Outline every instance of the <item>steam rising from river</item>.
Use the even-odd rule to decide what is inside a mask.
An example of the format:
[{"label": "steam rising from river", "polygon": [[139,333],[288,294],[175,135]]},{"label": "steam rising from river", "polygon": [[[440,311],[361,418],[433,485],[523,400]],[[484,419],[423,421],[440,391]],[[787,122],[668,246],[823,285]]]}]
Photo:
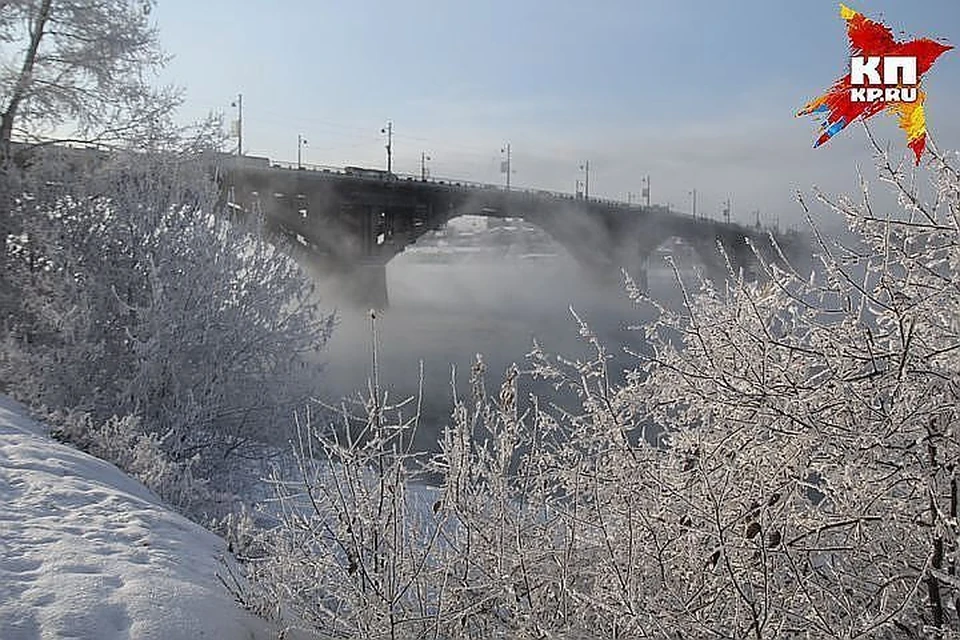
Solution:
[{"label": "steam rising from river", "polygon": [[[393,400],[417,393],[419,360],[423,361],[424,376],[423,419],[417,445],[422,450],[435,449],[438,429],[448,420],[452,403],[451,374],[454,369],[459,393],[467,394],[471,367],[477,354],[482,354],[488,370],[488,389],[498,388],[504,370],[515,361],[522,370],[535,338],[547,352],[574,358],[587,356],[590,351],[580,338],[578,325],[569,310],[571,306],[592,327],[615,358],[613,370],[618,374],[634,360],[623,353],[623,347],[641,348],[641,334],[627,328],[649,318],[649,312],[636,308],[618,283],[600,284],[559,248],[553,245],[553,255],[498,254],[494,252],[451,252],[446,262],[426,261],[415,251],[399,255],[390,262],[386,271],[391,307],[377,314],[381,385],[389,389]],[[369,312],[353,309],[328,298],[328,302],[339,306],[340,323],[321,358],[326,362],[325,386],[318,395],[329,402],[366,388],[371,368],[371,330]],[[662,267],[650,270],[650,291],[661,297],[676,297],[673,274]],[[524,390],[551,393],[547,388],[528,387]]]}]

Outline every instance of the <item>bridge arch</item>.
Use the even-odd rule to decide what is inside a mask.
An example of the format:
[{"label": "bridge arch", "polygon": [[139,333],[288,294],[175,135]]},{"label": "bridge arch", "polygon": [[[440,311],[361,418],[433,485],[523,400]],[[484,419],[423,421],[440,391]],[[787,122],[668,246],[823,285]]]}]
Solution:
[{"label": "bridge arch", "polygon": [[489,208],[452,210],[445,218],[445,223],[464,214],[492,218],[517,218],[541,230],[549,236],[596,279],[619,281],[622,269],[641,282],[655,252],[675,239],[689,250],[689,254],[704,268],[707,275],[721,279],[727,275],[727,266],[717,244],[721,244],[733,269],[748,268],[755,262],[755,255],[747,243],[747,236],[709,221],[680,216],[664,207],[633,207],[626,210],[614,210],[611,216],[602,208],[590,209],[593,203],[571,198],[566,201],[544,203],[524,210],[505,212]]}]

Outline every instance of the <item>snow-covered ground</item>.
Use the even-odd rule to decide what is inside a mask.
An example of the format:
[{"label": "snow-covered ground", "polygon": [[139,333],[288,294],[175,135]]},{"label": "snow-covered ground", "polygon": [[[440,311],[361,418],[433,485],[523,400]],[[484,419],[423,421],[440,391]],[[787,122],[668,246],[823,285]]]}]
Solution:
[{"label": "snow-covered ground", "polygon": [[16,640],[37,638],[116,639],[254,639],[278,637],[268,624],[240,609],[215,575],[225,571],[219,560],[226,548],[222,539],[165,507],[155,495],[112,465],[54,441],[46,433],[45,427],[27,418],[24,408],[0,395],[0,640]]}]

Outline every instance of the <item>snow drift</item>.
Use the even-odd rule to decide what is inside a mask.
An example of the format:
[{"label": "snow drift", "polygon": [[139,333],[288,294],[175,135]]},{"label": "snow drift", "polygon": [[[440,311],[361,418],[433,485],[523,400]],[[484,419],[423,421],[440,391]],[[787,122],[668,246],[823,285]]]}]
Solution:
[{"label": "snow drift", "polygon": [[9,640],[58,637],[113,639],[275,638],[267,623],[240,609],[216,576],[225,570],[220,560],[226,549],[222,539],[165,507],[153,493],[112,465],[50,439],[43,426],[25,417],[27,411],[9,399],[0,395],[0,637]]}]

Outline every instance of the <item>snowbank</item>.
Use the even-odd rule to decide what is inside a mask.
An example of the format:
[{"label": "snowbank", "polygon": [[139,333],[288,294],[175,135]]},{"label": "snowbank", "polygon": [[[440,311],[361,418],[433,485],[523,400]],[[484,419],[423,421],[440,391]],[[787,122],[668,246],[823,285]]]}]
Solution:
[{"label": "snowbank", "polygon": [[155,495],[112,465],[53,441],[39,424],[28,419],[24,408],[0,395],[0,639],[15,640],[35,638],[146,639],[253,639],[277,637],[265,622],[239,609],[215,575],[224,571],[218,559],[226,548],[222,539],[163,506]]}]

